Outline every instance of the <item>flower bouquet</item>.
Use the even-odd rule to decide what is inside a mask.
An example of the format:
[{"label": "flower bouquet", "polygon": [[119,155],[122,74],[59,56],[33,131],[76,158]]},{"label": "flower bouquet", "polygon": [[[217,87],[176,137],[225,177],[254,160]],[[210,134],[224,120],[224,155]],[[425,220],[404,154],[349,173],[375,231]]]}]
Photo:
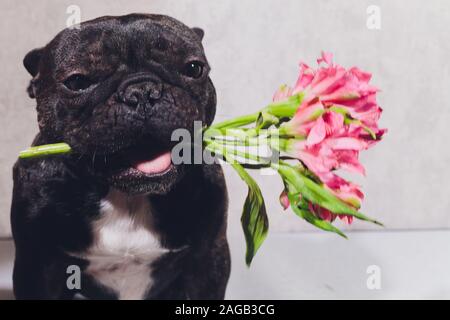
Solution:
[{"label": "flower bouquet", "polygon": [[[258,112],[214,124],[203,130],[203,147],[232,166],[248,186],[248,194],[245,202],[241,219],[247,245],[246,262],[249,265],[266,237],[269,223],[261,190],[246,168],[271,168],[279,174],[284,184],[280,197],[281,206],[286,210],[289,206],[296,215],[323,230],[334,232],[344,237],[344,233],[332,224],[337,217],[350,224],[354,218],[382,225],[359,211],[364,196],[359,187],[336,174],[337,168],[364,174],[364,168],[358,161],[360,151],[368,149],[380,140],[387,130],[378,128],[377,123],[382,111],[376,101],[377,88],[369,84],[372,75],[355,67],[347,69],[333,63],[331,54],[323,53],[317,61],[319,65],[315,70],[304,63],[300,63],[299,77],[294,87],[281,86],[273,97],[273,102]],[[70,146],[64,143],[33,147],[20,153],[21,158],[70,152]],[[254,150],[264,147],[271,152],[262,155]]]}]

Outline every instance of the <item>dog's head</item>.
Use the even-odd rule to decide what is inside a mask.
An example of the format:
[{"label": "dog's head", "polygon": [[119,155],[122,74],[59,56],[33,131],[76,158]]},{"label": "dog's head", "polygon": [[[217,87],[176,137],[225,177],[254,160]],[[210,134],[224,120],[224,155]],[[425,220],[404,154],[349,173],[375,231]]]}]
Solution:
[{"label": "dog's head", "polygon": [[170,150],[176,142],[171,142],[171,134],[175,129],[184,128],[193,133],[194,121],[201,121],[205,124],[211,124],[215,113],[216,98],[215,91],[209,76],[209,66],[201,43],[203,31],[197,28],[190,28],[170,17],[158,15],[133,14],[119,17],[104,17],[82,23],[78,28],[65,29],[43,48],[33,50],[24,57],[24,66],[33,77],[28,88],[29,95],[37,100],[38,121],[41,134],[49,142],[66,142],[72,147],[74,154],[82,158],[92,159],[92,165],[115,187],[129,193],[166,193],[183,172],[185,167],[170,164]]}]

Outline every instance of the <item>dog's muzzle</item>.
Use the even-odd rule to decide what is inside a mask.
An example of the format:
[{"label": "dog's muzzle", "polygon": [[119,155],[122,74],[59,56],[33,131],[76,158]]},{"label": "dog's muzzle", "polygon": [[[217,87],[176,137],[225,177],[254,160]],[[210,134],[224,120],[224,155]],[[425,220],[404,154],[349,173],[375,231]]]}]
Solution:
[{"label": "dog's muzzle", "polygon": [[152,105],[161,98],[163,89],[162,81],[156,76],[152,74],[144,73],[137,73],[125,79],[120,85],[118,89],[118,94],[117,96],[119,101],[124,103],[131,107],[135,107],[140,104],[148,104],[148,103]]}]

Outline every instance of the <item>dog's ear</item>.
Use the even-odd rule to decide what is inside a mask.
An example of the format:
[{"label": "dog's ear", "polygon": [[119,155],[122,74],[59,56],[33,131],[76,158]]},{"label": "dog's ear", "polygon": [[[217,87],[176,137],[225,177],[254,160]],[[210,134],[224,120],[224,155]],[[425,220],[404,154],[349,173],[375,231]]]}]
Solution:
[{"label": "dog's ear", "polygon": [[34,80],[38,74],[39,70],[39,65],[42,58],[43,50],[43,48],[32,49],[29,53],[28,52],[25,56],[23,60],[23,64],[25,68],[30,74],[33,78],[30,82],[30,83],[27,89],[28,95],[29,93],[30,98],[34,98],[35,96],[35,87]]},{"label": "dog's ear", "polygon": [[203,40],[204,35],[204,31],[200,28],[196,27],[193,27],[192,29],[197,35],[200,39],[200,41]]}]

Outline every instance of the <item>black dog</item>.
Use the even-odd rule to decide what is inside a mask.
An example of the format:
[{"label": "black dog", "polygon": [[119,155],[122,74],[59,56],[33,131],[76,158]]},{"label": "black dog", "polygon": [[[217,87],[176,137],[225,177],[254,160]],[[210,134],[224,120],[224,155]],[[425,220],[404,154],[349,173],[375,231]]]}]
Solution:
[{"label": "black dog", "polygon": [[[32,145],[67,142],[74,151],[68,155],[17,161],[13,170],[14,184],[11,218],[16,250],[13,280],[15,296],[20,299],[68,299],[77,293],[88,298],[105,299],[223,299],[230,269],[229,251],[226,236],[226,218],[227,200],[225,182],[219,165],[171,164],[170,151],[176,142],[170,141],[174,129],[183,128],[193,133],[194,120],[210,124],[214,117],[216,105],[215,89],[208,75],[209,68],[201,43],[203,31],[197,28],[191,29],[173,18],[157,15],[134,14],[120,17],[104,17],[82,23],[80,28],[65,29],[43,48],[33,50],[24,57],[24,66],[33,77],[28,88],[29,95],[36,100],[40,131]],[[81,273],[80,286],[70,286],[67,279],[78,266]]]}]

